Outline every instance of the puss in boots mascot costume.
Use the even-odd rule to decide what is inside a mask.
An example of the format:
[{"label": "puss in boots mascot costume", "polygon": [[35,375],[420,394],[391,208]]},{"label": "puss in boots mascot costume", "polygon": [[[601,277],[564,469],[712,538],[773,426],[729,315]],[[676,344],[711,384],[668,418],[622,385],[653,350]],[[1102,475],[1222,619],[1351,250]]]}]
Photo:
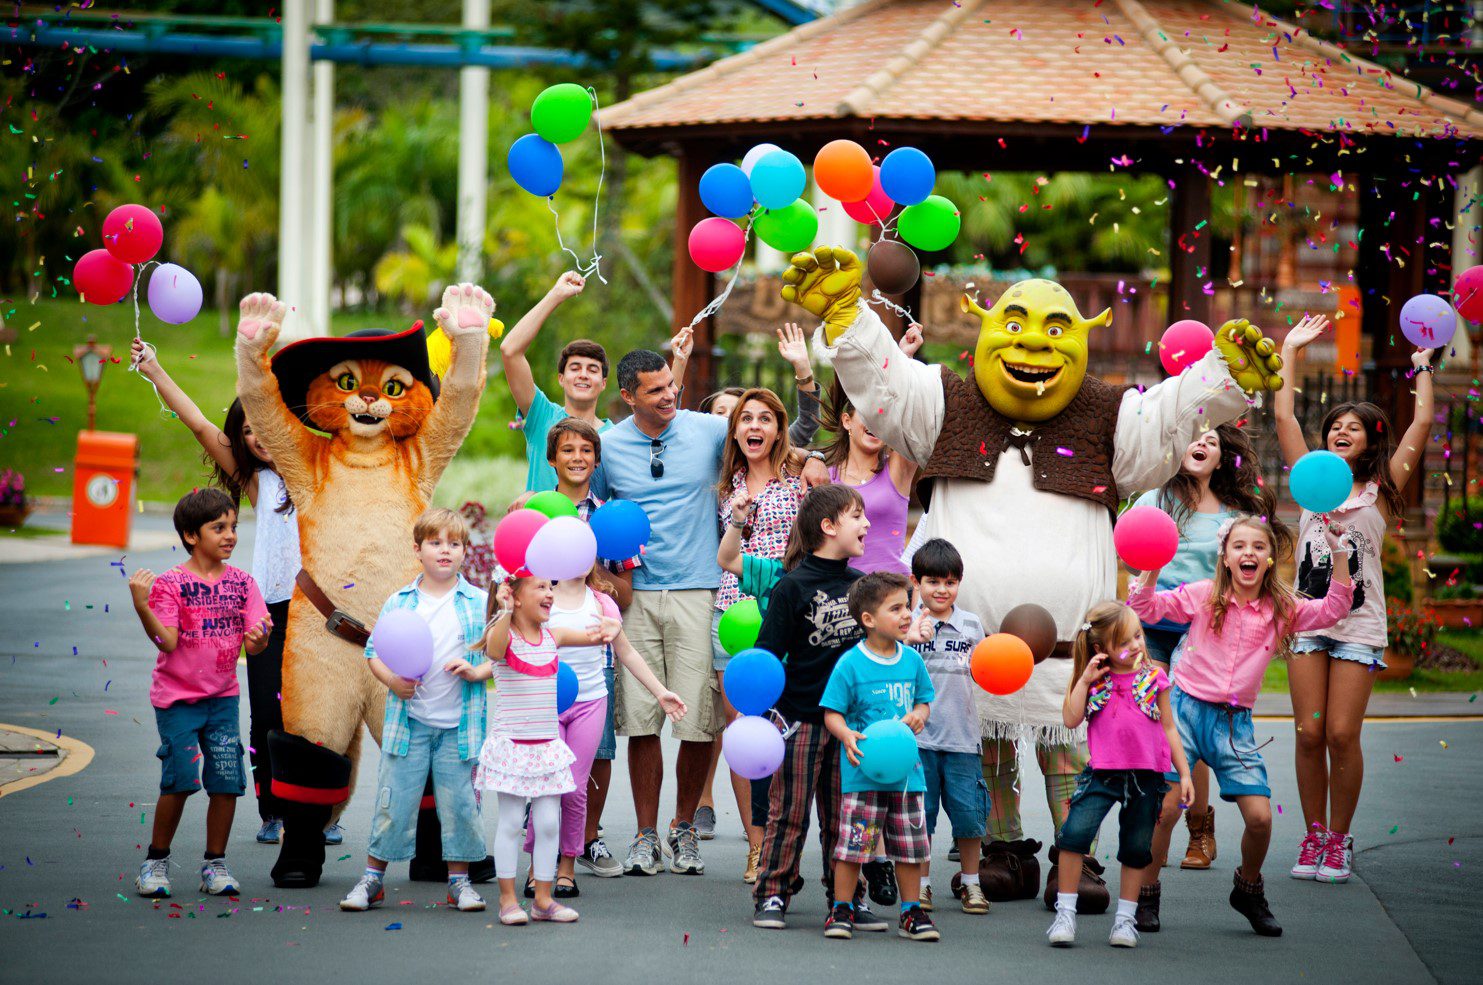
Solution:
[{"label": "puss in boots mascot costume", "polygon": [[268,294],[252,294],[242,301],[236,352],[239,396],[254,434],[270,452],[299,513],[302,565],[292,600],[283,661],[282,701],[284,732],[270,734],[273,792],[284,804],[282,846],[271,876],[277,887],[317,886],[324,861],[322,830],[353,788],[363,722],[380,743],[386,691],[366,669],[364,643],[384,600],[415,577],[419,569],[410,544],[414,520],[426,509],[439,479],[473,424],[483,387],[493,301],[481,288],[465,283],[448,289],[434,317],[452,344],[451,366],[441,382],[429,370],[426,340],[420,323],[405,331],[366,330],[344,337],[307,339],[289,345],[270,358],[287,307]]}]

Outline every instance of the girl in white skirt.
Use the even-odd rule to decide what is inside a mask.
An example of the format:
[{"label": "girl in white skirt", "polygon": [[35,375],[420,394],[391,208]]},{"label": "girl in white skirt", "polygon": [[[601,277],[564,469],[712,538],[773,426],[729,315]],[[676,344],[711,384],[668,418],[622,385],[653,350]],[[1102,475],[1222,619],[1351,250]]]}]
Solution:
[{"label": "girl in white skirt", "polygon": [[[492,724],[480,755],[477,785],[498,794],[498,819],[494,844],[495,867],[500,891],[500,923],[520,926],[532,918],[538,921],[575,922],[578,912],[553,899],[552,888],[556,870],[561,820],[561,796],[575,789],[571,767],[575,756],[559,735],[557,705],[558,647],[611,642],[623,628],[618,619],[600,618],[585,629],[551,629],[546,625],[554,599],[551,581],[530,577],[515,577],[503,581],[489,599],[490,609],[499,608],[486,633],[484,645],[497,686]],[[515,885],[527,799],[530,803],[530,824],[535,834],[532,861],[535,900],[528,918],[517,902]]]}]

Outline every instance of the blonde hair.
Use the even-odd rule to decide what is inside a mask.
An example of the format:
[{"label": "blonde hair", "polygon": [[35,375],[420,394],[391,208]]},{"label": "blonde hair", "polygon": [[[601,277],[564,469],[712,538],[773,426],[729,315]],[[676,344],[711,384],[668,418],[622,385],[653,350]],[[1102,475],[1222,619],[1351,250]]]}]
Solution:
[{"label": "blonde hair", "polygon": [[1278,575],[1277,568],[1279,545],[1286,542],[1278,532],[1281,527],[1280,522],[1251,515],[1240,515],[1228,523],[1219,537],[1219,551],[1210,600],[1213,633],[1220,635],[1227,610],[1233,583],[1229,568],[1225,562],[1226,547],[1231,533],[1238,527],[1255,528],[1265,535],[1272,552],[1268,566],[1258,586],[1258,599],[1270,599],[1273,605],[1274,623],[1279,631],[1278,656],[1286,655],[1288,639],[1293,631],[1291,622],[1297,607],[1297,598],[1292,588]]},{"label": "blonde hair", "polygon": [[467,546],[470,538],[470,530],[467,520],[460,514],[450,509],[442,508],[430,508],[420,515],[414,525],[413,532],[414,544],[420,547],[425,540],[440,533],[445,534],[451,539],[455,539]]},{"label": "blonde hair", "polygon": [[[1099,652],[1110,655],[1118,651],[1138,634],[1141,624],[1135,612],[1121,601],[1105,601],[1096,604],[1090,609],[1072,642],[1072,656],[1073,668],[1067,686],[1067,697],[1071,694],[1095,654]],[[1140,656],[1140,663],[1149,659],[1145,651]]]}]

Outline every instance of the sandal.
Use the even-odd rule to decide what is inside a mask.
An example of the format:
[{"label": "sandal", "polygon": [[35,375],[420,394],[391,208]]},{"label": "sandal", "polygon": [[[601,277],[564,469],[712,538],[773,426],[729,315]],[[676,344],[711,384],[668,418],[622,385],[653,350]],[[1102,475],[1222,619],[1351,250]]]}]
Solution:
[{"label": "sandal", "polygon": [[554,900],[549,908],[543,909],[537,905],[532,907],[530,911],[530,918],[536,921],[545,921],[563,923],[577,922],[579,916],[577,911]]},{"label": "sandal", "polygon": [[525,911],[518,905],[510,905],[501,908],[499,912],[499,920],[501,924],[509,926],[524,925],[528,923],[529,918]]},{"label": "sandal", "polygon": [[524,899],[534,899],[534,882],[533,875],[529,875],[524,885],[523,893]]},{"label": "sandal", "polygon": [[559,876],[553,888],[553,896],[557,899],[565,899],[576,898],[581,895],[574,876]]}]

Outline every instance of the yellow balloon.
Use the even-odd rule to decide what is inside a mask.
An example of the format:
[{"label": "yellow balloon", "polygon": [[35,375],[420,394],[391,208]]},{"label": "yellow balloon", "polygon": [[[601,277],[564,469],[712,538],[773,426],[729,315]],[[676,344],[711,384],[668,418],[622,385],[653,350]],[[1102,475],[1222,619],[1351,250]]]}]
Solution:
[{"label": "yellow balloon", "polygon": [[[451,364],[452,351],[450,341],[439,326],[426,335],[426,340],[430,370],[440,378],[445,376]],[[503,335],[505,324],[497,318],[491,318],[488,328],[488,334],[492,340],[497,340]]]}]

